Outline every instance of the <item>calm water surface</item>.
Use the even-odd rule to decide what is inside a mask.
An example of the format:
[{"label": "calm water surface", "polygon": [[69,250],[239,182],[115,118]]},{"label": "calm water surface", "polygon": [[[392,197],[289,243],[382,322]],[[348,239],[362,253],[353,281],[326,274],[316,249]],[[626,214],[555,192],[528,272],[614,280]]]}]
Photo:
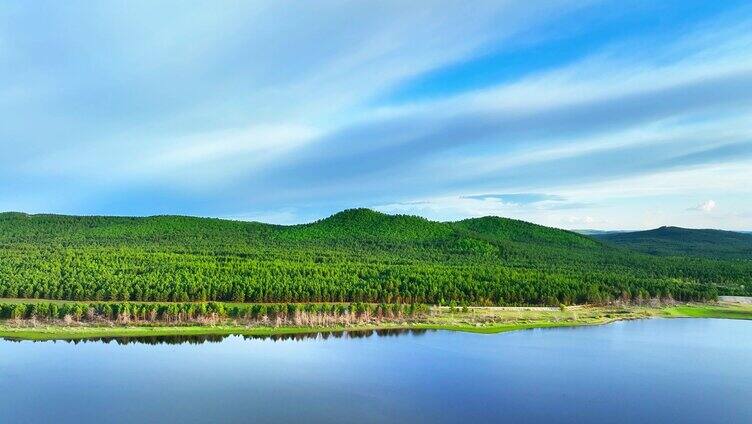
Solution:
[{"label": "calm water surface", "polygon": [[622,322],[600,327],[534,330],[495,335],[437,332],[381,335],[377,334],[288,339],[247,339],[235,336],[208,340],[167,339],[156,345],[154,339],[144,341],[34,342],[0,341],[0,422],[20,422],[186,422],[429,422],[433,423],[532,422],[651,423],[685,422],[752,423],[752,322],[724,320],[675,319]]}]

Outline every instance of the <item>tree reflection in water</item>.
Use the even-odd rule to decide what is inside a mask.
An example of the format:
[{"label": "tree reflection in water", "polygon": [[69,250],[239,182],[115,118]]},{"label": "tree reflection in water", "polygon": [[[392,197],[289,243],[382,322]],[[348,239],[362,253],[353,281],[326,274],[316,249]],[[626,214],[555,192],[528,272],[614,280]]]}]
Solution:
[{"label": "tree reflection in water", "polygon": [[[186,335],[152,336],[106,337],[102,337],[62,340],[36,340],[32,342],[50,342],[54,343],[61,342],[76,344],[93,342],[98,343],[115,343],[119,345],[139,344],[156,345],[172,345],[214,343],[219,343],[232,336],[239,336],[246,340],[294,341],[317,340],[326,340],[330,338],[338,338],[360,339],[374,336],[381,337],[391,337],[407,335],[418,336],[434,330],[412,329],[380,329],[378,330],[363,330],[319,332],[266,335],[239,335],[233,334],[211,335]],[[11,338],[4,338],[4,340],[15,342],[23,341]]]}]

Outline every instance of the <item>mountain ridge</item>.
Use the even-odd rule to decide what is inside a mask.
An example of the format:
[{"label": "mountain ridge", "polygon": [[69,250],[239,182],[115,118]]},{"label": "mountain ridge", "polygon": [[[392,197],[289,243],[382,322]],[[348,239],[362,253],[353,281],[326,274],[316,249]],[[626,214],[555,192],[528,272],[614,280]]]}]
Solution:
[{"label": "mountain ridge", "polygon": [[693,229],[674,226],[663,226],[650,230],[618,233],[598,234],[593,236],[610,244],[653,255],[670,256],[688,256],[727,259],[752,259],[752,234],[742,232],[713,229]]},{"label": "mountain ridge", "polygon": [[482,217],[442,223],[408,215],[391,215],[366,209],[353,209],[310,223],[284,226],[244,221],[168,215],[136,217],[0,214],[0,297],[82,300],[186,301],[199,300],[266,302],[327,302],[352,301],[441,303],[452,301],[483,305],[551,305],[660,297],[689,301],[714,299],[718,295],[752,295],[747,281],[752,273],[752,262],[699,258],[691,260],[650,255],[572,232],[502,217]]}]

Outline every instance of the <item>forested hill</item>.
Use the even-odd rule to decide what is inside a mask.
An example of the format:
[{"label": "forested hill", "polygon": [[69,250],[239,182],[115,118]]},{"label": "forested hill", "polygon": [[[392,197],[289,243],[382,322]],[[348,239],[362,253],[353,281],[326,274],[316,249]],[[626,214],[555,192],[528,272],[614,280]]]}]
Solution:
[{"label": "forested hill", "polygon": [[608,243],[650,254],[672,256],[684,255],[702,257],[726,259],[743,259],[752,260],[752,234],[708,229],[690,229],[675,227],[663,227],[652,230],[622,233],[612,233],[594,236]]},{"label": "forested hill", "polygon": [[451,303],[514,305],[599,302],[617,298],[638,299],[669,296],[683,300],[713,299],[717,294],[752,294],[752,262],[656,257],[612,246],[579,234],[499,217],[488,217],[452,222],[435,222],[414,216],[388,215],[366,209],[352,209],[310,224],[287,226],[180,216],[130,217],[86,217],[8,213],[0,214],[0,297],[42,298],[77,300],[177,301],[212,300],[247,302],[321,302],[348,301],[422,303]]}]

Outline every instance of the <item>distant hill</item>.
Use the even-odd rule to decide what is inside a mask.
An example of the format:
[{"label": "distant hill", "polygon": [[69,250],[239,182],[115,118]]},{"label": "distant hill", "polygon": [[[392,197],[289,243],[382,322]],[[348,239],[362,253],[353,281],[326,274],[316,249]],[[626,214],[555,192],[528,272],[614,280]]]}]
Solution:
[{"label": "distant hill", "polygon": [[587,229],[576,229],[571,231],[579,234],[593,236],[619,233],[630,232],[629,230],[607,230]]},{"label": "distant hill", "polygon": [[752,259],[752,234],[737,232],[708,229],[690,229],[667,226],[647,231],[620,233],[595,234],[592,236],[610,244],[654,255],[673,256],[683,255],[701,257],[725,259]]},{"label": "distant hill", "polygon": [[345,301],[438,303],[454,301],[472,304],[524,305],[595,302],[618,298],[673,297],[680,300],[714,299],[717,294],[752,295],[752,262],[657,257],[620,247],[618,241],[597,239],[572,232],[499,217],[484,217],[451,222],[437,222],[410,215],[390,215],[367,209],[350,209],[309,224],[283,226],[260,223],[180,216],[127,217],[40,215],[0,212],[0,297],[82,300],[288,302],[322,302]]}]

